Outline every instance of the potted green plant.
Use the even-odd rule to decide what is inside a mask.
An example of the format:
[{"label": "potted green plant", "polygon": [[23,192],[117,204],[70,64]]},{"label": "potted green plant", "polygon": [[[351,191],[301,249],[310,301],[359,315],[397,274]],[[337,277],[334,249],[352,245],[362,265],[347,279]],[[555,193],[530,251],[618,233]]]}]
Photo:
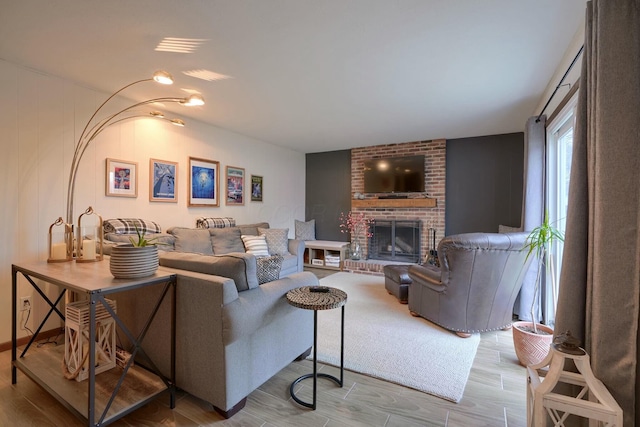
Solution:
[{"label": "potted green plant", "polygon": [[115,278],[129,279],[134,278],[146,277],[154,274],[159,266],[159,261],[157,245],[166,244],[157,241],[158,237],[147,239],[144,231],[140,231],[136,225],[136,229],[137,239],[133,236],[129,237],[130,243],[119,244],[112,248],[110,260],[110,271]]},{"label": "potted green plant", "polygon": [[549,223],[548,213],[545,213],[544,220],[542,224],[531,231],[527,237],[525,247],[528,252],[525,261],[531,256],[535,256],[538,262],[533,297],[530,314],[532,321],[515,322],[512,329],[515,351],[521,365],[526,366],[541,362],[548,352],[553,338],[553,330],[548,326],[537,323],[535,306],[540,292],[543,266],[547,268],[555,301],[557,293],[557,288],[554,264],[552,254],[553,245],[564,240],[563,234]]}]

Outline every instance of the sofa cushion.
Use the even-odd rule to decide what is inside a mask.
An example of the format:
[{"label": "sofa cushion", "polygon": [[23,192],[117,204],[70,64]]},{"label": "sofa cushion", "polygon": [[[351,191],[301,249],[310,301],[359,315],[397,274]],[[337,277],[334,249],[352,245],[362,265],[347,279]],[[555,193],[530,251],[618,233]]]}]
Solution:
[{"label": "sofa cushion", "polygon": [[234,280],[238,292],[256,288],[258,287],[256,257],[243,253],[236,253],[224,255],[206,255],[191,253],[169,252],[163,252],[158,259],[161,266],[226,277]]},{"label": "sofa cushion", "polygon": [[315,219],[304,222],[304,221],[295,220],[294,225],[295,223],[295,239],[308,241],[311,240],[316,240],[315,233]]},{"label": "sofa cushion", "polygon": [[197,253],[208,255],[213,255],[210,232],[206,229],[194,229],[177,227],[173,227],[167,231],[175,237],[175,251]]},{"label": "sofa cushion", "polygon": [[270,256],[265,236],[241,235],[241,238],[244,244],[245,250],[248,253],[252,254],[257,257],[262,256]]},{"label": "sofa cushion", "polygon": [[250,224],[240,225],[236,226],[241,230],[241,234],[244,235],[259,235],[258,228],[270,228],[269,223],[265,222],[259,222],[261,223]]},{"label": "sofa cushion", "polygon": [[149,234],[152,233],[161,233],[161,226],[155,222],[136,218],[117,218],[115,219],[108,219],[103,222],[103,229],[105,233],[124,234],[136,234],[137,231]]},{"label": "sofa cushion", "polygon": [[234,227],[236,224],[235,219],[228,217],[215,218],[207,217],[201,217],[196,219],[196,228],[219,228]]},{"label": "sofa cushion", "polygon": [[235,252],[245,252],[245,248],[241,236],[240,229],[234,227],[230,228],[210,228],[209,231],[211,238],[211,242],[214,255],[220,255]]},{"label": "sofa cushion", "polygon": [[265,236],[268,249],[269,255],[284,255],[289,254],[288,247],[288,229],[280,229],[258,228],[258,231],[261,236]]},{"label": "sofa cushion", "polygon": [[261,285],[265,283],[279,279],[280,271],[282,266],[283,260],[283,256],[279,255],[264,257],[259,257],[256,259],[257,267],[257,276],[258,284]]},{"label": "sofa cushion", "polygon": [[[157,233],[150,236],[148,235],[144,237],[151,241],[151,243],[157,244],[159,250],[172,250],[175,242],[175,238],[173,235],[164,233]],[[106,233],[104,236],[105,241],[119,243],[131,243],[129,239],[132,237],[137,241],[137,234],[126,234]]]}]

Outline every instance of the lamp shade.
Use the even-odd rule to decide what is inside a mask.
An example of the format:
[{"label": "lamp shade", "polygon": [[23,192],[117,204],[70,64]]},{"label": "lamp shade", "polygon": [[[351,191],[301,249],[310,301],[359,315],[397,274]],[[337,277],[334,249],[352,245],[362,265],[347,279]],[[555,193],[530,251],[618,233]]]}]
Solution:
[{"label": "lamp shade", "polygon": [[180,101],[182,105],[189,106],[199,106],[204,105],[205,102],[203,97],[201,95],[197,94],[193,94],[185,98],[184,101]]},{"label": "lamp shade", "polygon": [[158,70],[160,71],[156,71],[153,75],[153,80],[161,84],[165,84],[168,85],[173,84],[173,78],[171,74],[170,73],[163,70]]}]

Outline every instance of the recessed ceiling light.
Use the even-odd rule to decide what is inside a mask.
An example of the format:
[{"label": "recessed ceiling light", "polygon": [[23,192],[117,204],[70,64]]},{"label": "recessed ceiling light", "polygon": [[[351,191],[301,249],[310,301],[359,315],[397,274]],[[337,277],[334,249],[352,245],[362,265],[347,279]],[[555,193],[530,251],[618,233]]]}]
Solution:
[{"label": "recessed ceiling light", "polygon": [[193,53],[200,45],[209,39],[200,39],[178,38],[167,37],[162,40],[155,48],[156,51],[172,52],[177,53]]},{"label": "recessed ceiling light", "polygon": [[195,69],[197,70],[185,71],[183,72],[185,75],[204,80],[209,81],[214,81],[228,79],[233,78],[233,77],[226,75],[221,74],[211,71],[203,69]]}]

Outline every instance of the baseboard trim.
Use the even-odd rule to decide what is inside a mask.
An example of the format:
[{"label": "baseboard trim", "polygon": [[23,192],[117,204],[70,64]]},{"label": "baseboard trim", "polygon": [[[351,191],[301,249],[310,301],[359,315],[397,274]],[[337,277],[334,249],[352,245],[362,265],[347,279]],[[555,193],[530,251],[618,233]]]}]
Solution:
[{"label": "baseboard trim", "polygon": [[[59,334],[64,334],[64,328],[55,328],[50,330],[39,333],[37,337],[36,341],[45,340],[49,338],[57,336]],[[0,352],[5,352],[3,351],[11,350],[12,346],[12,341],[7,341],[9,342],[0,343]],[[18,346],[23,346],[27,344],[31,338],[30,336],[26,336],[18,339],[17,342]]]}]

